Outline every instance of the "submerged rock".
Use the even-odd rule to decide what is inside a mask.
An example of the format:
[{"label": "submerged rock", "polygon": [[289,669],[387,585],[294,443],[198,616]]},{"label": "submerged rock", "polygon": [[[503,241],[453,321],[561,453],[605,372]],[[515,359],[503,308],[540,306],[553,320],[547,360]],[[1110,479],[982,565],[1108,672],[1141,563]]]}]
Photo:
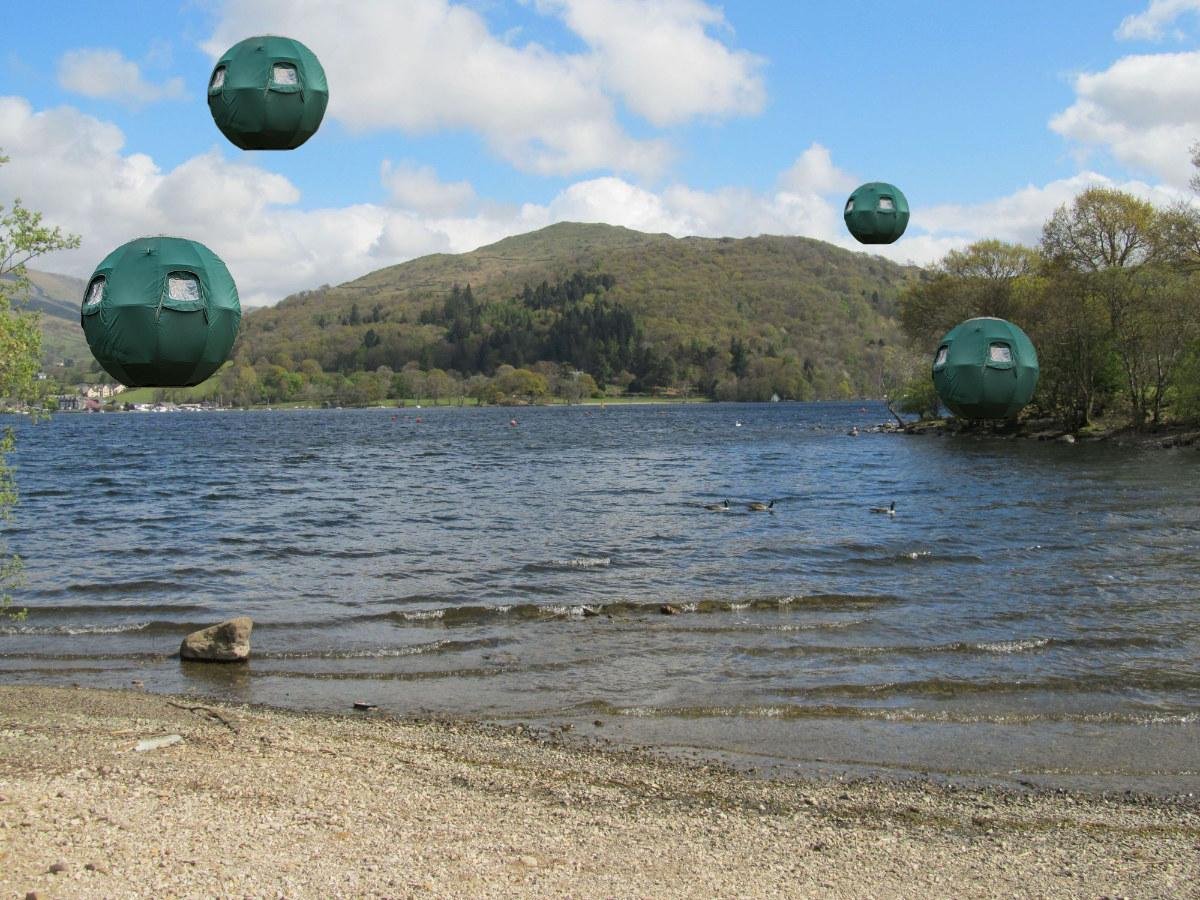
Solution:
[{"label": "submerged rock", "polygon": [[181,658],[187,660],[227,662],[238,662],[248,660],[250,653],[250,635],[254,623],[249,617],[238,617],[189,634],[181,643],[180,652]]}]

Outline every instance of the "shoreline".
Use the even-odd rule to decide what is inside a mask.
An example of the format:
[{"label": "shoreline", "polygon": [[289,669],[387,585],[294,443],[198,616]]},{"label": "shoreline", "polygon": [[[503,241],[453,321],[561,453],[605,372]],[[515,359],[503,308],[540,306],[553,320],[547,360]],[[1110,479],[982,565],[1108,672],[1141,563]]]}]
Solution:
[{"label": "shoreline", "polygon": [[980,424],[964,423],[951,416],[938,419],[925,419],[906,423],[903,427],[887,422],[879,430],[899,434],[968,437],[1010,441],[1017,440],[1071,444],[1095,444],[1140,449],[1200,448],[1200,423],[1191,423],[1158,425],[1139,431],[1125,425],[1076,431],[1066,430],[1048,420],[1033,420],[1015,425],[987,423]]},{"label": "shoreline", "polygon": [[[0,891],[12,896],[71,897],[193,895],[394,896],[1183,896],[1200,875],[1200,808],[1191,800],[960,787],[907,780],[767,779],[671,756],[605,748],[510,727],[446,720],[389,719],[375,713],[313,714],[125,690],[2,686],[0,704]],[[138,741],[171,735],[182,741],[137,753]]]}]

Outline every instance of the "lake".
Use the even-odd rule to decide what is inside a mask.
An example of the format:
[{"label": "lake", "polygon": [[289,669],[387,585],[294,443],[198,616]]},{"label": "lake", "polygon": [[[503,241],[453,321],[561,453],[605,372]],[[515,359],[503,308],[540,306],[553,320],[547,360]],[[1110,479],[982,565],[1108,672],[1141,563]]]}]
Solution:
[{"label": "lake", "polygon": [[[875,772],[1166,792],[1200,787],[1200,452],[848,432],[888,418],[880,404],[783,403],[481,409],[279,411],[58,416],[35,426],[17,417],[20,503],[4,533],[26,564],[26,580],[14,599],[30,611],[26,622],[0,624],[0,672],[6,681],[145,688],[298,708],[342,711],[361,700],[398,715],[433,714],[571,728],[573,735],[720,757],[775,774]],[[173,655],[185,633],[237,614],[254,618],[253,659],[246,667],[185,664]],[[747,503],[772,500],[773,511],[753,512]],[[894,518],[869,511],[896,501]],[[728,497],[729,512],[703,509]]]}]

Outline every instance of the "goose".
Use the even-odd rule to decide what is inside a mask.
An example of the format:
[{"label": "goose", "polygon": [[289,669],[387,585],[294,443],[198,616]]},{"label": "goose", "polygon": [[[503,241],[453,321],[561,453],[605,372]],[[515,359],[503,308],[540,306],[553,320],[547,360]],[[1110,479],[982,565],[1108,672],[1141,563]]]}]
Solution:
[{"label": "goose", "polygon": [[895,501],[892,501],[888,507],[871,507],[869,512],[883,514],[895,517]]},{"label": "goose", "polygon": [[704,509],[712,511],[728,511],[730,507],[728,498],[721,503],[708,504],[704,506]]},{"label": "goose", "polygon": [[775,501],[773,498],[769,503],[764,503],[756,501],[748,503],[748,509],[752,511],[772,511]]}]

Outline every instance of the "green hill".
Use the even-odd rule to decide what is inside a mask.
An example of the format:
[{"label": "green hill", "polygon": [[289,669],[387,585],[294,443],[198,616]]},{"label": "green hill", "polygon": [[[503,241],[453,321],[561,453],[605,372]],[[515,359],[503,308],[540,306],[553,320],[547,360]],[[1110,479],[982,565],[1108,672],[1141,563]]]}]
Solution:
[{"label": "green hill", "polygon": [[[644,365],[670,357],[669,380],[679,383],[728,380],[733,372],[748,380],[787,370],[791,396],[821,397],[878,395],[886,348],[901,344],[895,304],[900,290],[919,270],[807,238],[767,236],[742,239],[674,238],[605,225],[562,223],[459,255],[437,254],[383,269],[343,285],[304,292],[246,315],[235,355],[243,363],[296,369],[305,360],[314,360],[324,371],[372,371],[383,365],[397,371],[411,363],[472,374],[476,366],[462,361],[485,358],[461,353],[464,340],[487,341],[502,321],[511,321],[526,287],[565,285],[574,276],[607,277],[604,302],[635,317]],[[475,311],[470,314],[472,335],[452,333],[463,321],[447,302],[455,285],[471,287]],[[522,316],[549,335],[557,321],[526,295]],[[486,374],[493,363],[531,363],[492,356],[477,368]]]},{"label": "green hill", "polygon": [[68,276],[29,270],[30,292],[18,303],[21,308],[41,313],[42,339],[42,366],[48,369],[62,364],[86,366],[92,358],[79,323],[79,307],[86,284],[83,280]]}]

